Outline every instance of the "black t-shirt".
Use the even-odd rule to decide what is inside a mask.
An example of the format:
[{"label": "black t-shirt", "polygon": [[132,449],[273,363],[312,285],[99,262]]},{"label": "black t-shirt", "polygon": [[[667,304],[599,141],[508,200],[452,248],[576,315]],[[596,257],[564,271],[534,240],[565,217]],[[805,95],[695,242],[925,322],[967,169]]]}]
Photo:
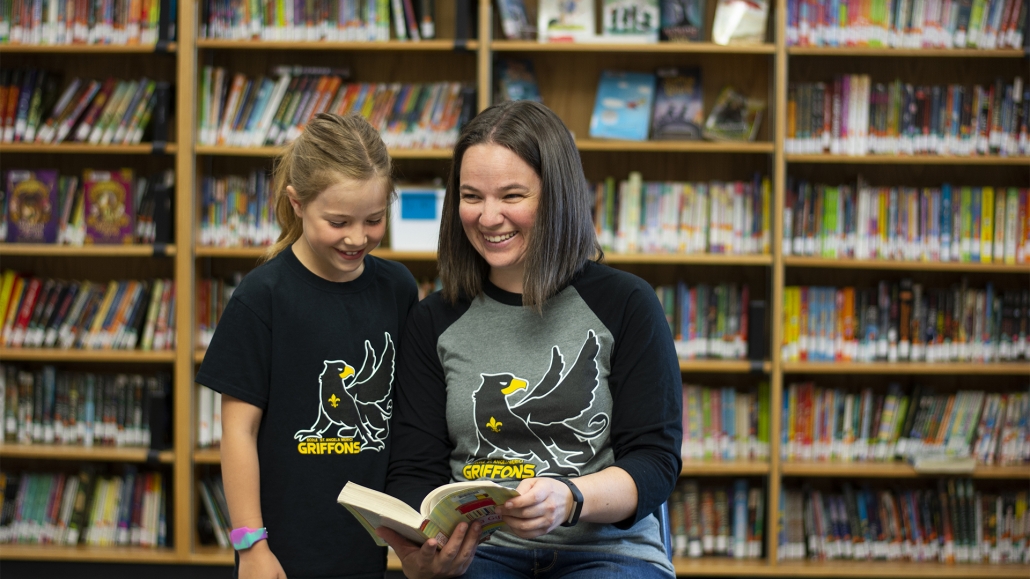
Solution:
[{"label": "black t-shirt", "polygon": [[337,283],[324,280],[305,268],[289,248],[245,277],[225,308],[195,381],[263,409],[257,444],[260,467],[261,509],[270,547],[290,578],[383,577],[386,555],[354,517],[335,501],[347,480],[378,490],[384,489],[389,452],[389,422],[391,418],[395,351],[408,311],[417,300],[417,287],[411,274],[403,265],[366,256],[362,275],[352,282]]}]

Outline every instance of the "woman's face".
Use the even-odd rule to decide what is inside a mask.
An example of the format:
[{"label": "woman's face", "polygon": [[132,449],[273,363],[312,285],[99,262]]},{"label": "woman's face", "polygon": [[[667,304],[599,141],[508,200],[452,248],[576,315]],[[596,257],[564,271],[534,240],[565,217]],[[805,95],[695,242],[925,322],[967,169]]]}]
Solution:
[{"label": "woman's face", "polygon": [[521,294],[526,252],[529,246],[541,193],[541,179],[531,167],[509,149],[495,144],[480,144],[468,148],[463,156],[460,174],[460,196],[459,213],[465,233],[475,249],[486,261],[490,267],[489,280],[503,290]]}]

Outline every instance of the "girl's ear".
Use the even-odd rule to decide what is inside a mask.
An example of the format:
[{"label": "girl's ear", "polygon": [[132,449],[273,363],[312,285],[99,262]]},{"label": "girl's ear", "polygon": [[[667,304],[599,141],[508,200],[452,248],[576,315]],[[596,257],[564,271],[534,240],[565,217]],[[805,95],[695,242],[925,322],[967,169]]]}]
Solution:
[{"label": "girl's ear", "polygon": [[302,212],[303,206],[301,202],[297,199],[297,194],[296,190],[291,186],[293,185],[288,185],[286,188],[288,198],[291,205],[297,217],[302,217]]}]

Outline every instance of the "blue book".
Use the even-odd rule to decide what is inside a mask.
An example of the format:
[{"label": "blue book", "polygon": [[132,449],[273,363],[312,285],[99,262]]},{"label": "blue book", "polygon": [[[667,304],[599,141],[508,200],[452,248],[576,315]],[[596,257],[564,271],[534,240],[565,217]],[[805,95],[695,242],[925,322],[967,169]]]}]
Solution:
[{"label": "blue book", "polygon": [[606,70],[602,72],[590,124],[589,136],[593,138],[641,141],[647,140],[655,91],[656,76],[652,73],[622,72]]}]

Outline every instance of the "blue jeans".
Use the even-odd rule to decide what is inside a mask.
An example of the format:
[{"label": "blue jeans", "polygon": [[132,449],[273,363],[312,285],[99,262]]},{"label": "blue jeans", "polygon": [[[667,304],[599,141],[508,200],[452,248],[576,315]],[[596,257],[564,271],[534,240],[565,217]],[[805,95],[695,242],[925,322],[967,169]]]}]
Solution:
[{"label": "blue jeans", "polygon": [[589,551],[549,550],[545,549],[527,550],[481,545],[477,550],[470,566],[462,577],[466,579],[574,579],[623,579],[629,577],[643,579],[671,579],[673,575],[650,562],[625,556]]}]

